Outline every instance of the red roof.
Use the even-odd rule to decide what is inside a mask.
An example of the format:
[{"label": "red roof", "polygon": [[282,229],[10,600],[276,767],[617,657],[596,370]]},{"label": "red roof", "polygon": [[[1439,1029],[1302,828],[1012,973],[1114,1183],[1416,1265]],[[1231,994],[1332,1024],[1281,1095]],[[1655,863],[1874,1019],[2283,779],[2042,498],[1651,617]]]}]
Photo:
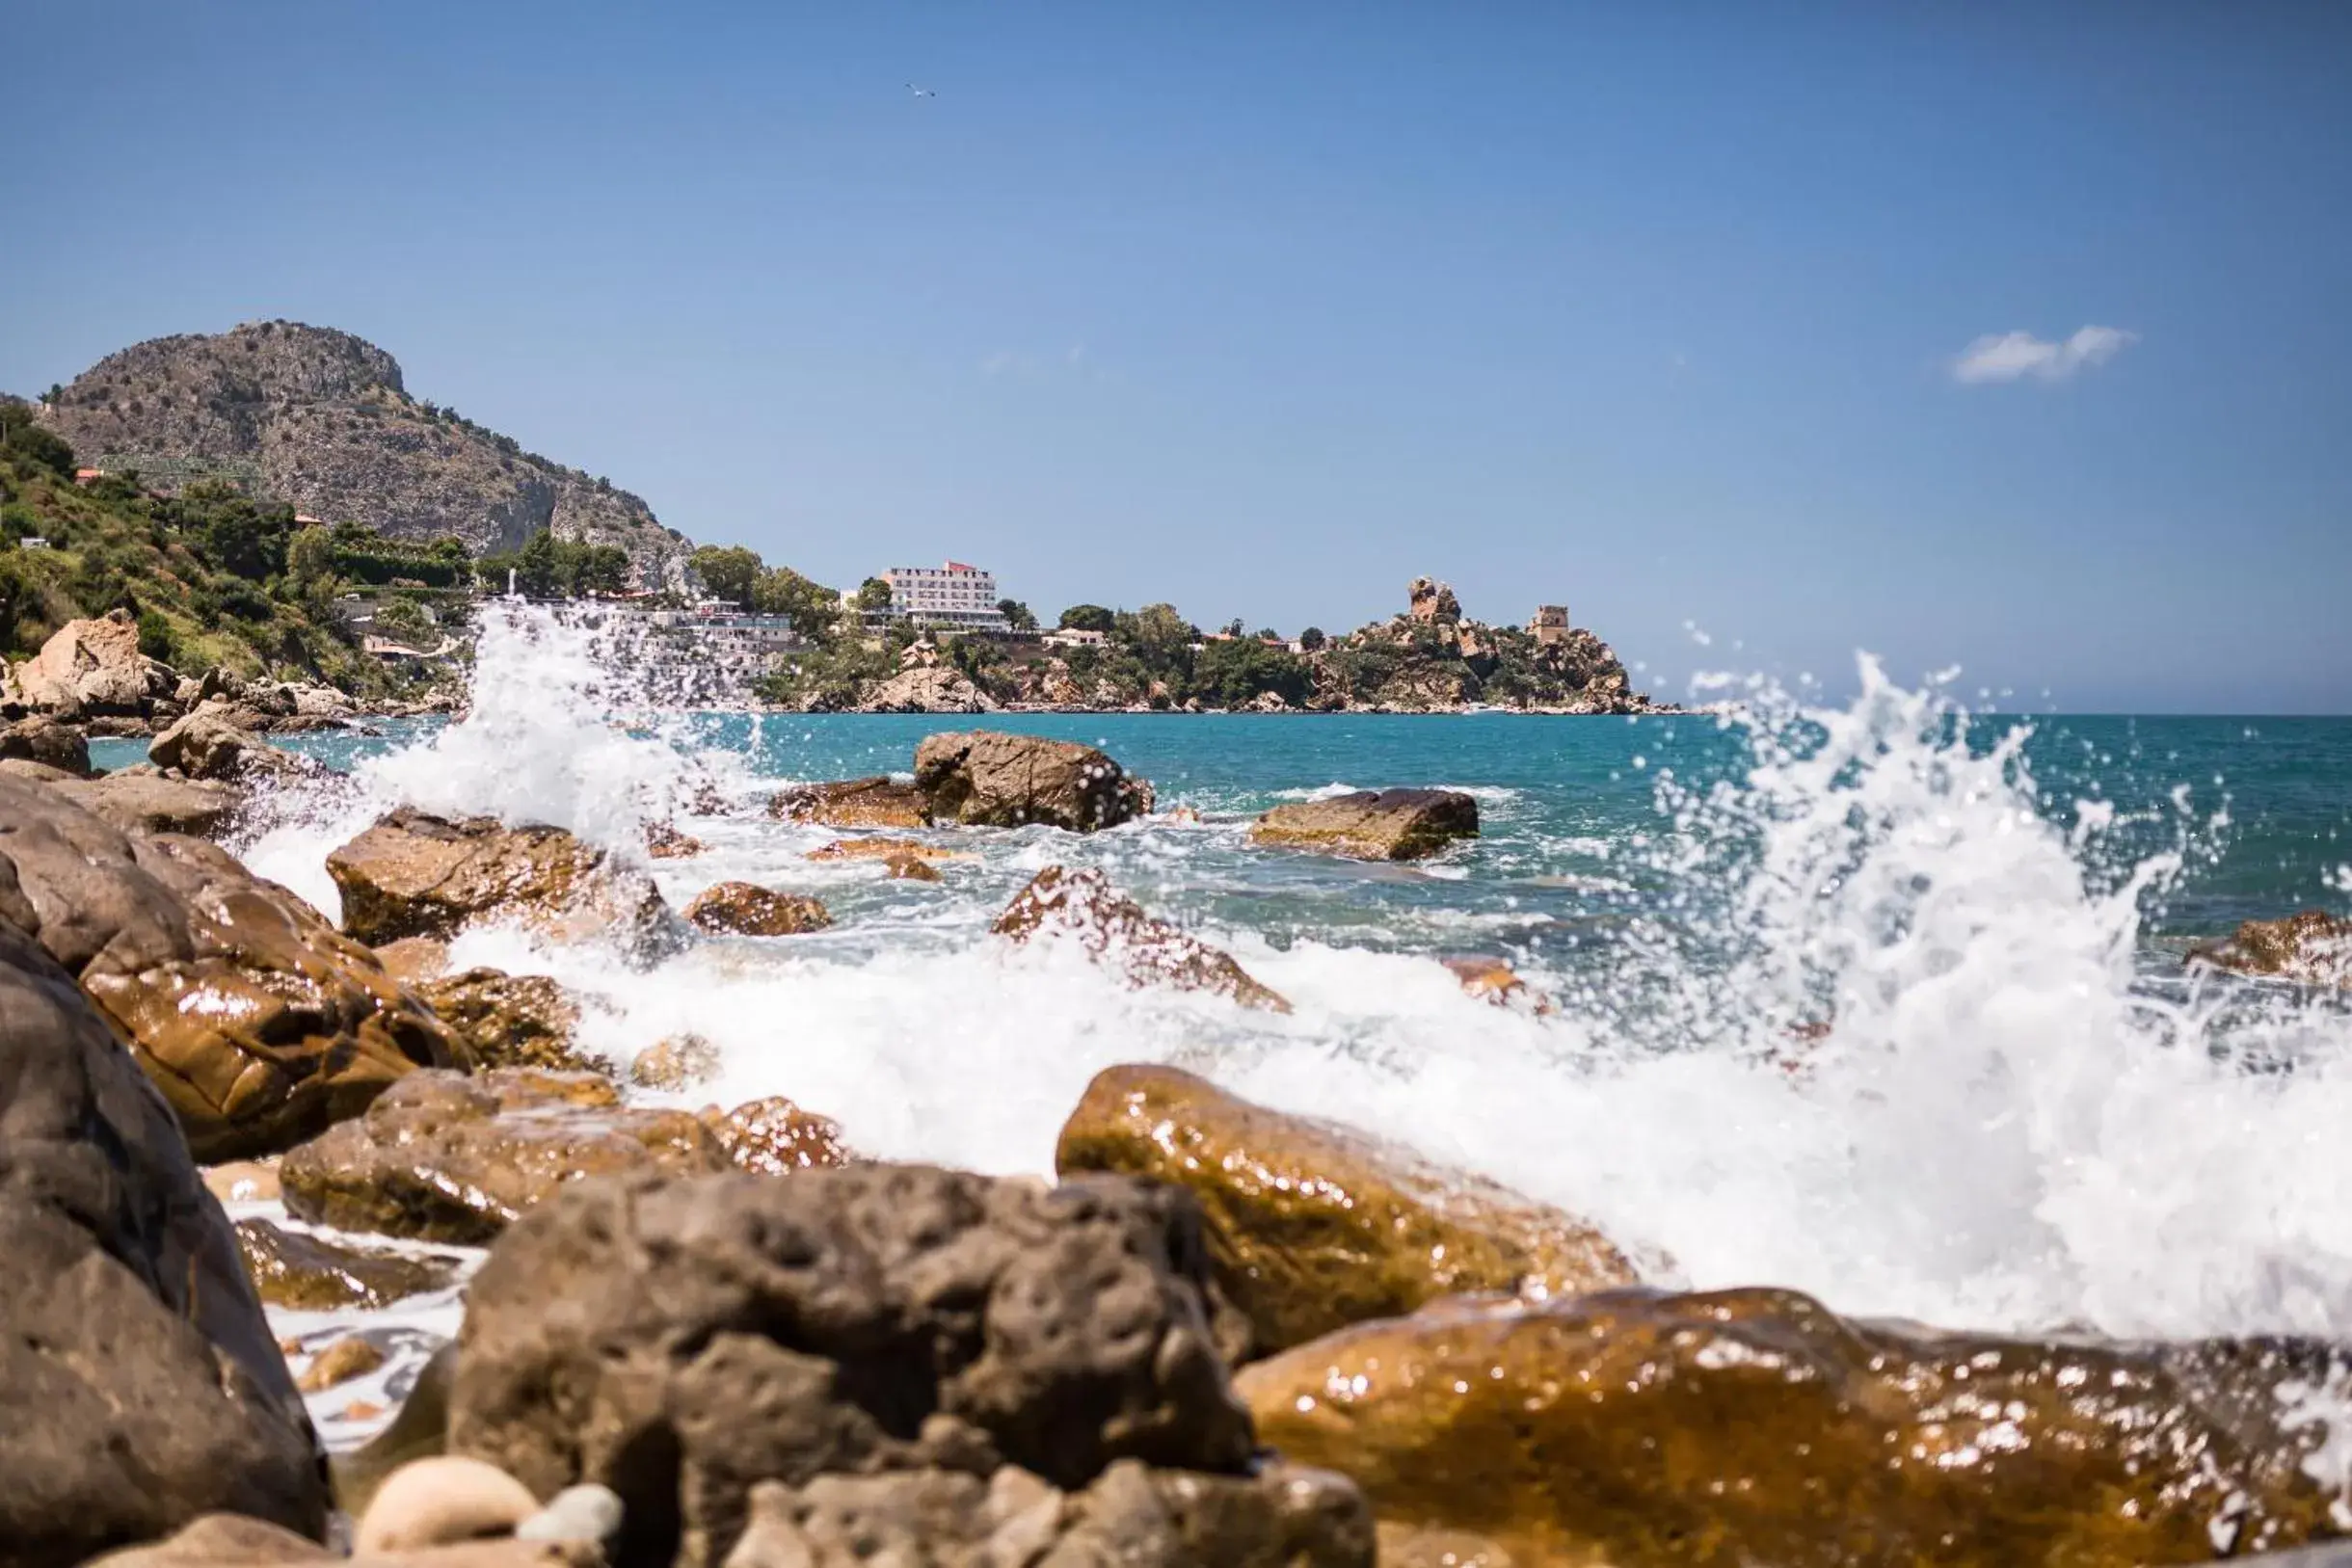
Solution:
[{"label": "red roof", "polygon": [[946,569],[951,571],[976,572],[980,571],[978,568],[950,560],[946,563]]}]

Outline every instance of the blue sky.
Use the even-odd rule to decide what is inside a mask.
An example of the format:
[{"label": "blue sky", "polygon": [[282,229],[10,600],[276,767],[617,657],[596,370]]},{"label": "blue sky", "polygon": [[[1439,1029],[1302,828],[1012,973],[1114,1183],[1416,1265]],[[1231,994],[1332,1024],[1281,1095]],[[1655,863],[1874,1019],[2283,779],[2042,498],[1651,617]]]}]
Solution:
[{"label": "blue sky", "polygon": [[1848,683],[1854,649],[2070,708],[2352,712],[2352,7],[2325,4],[1612,5],[336,5],[82,2],[8,8],[12,155],[0,168],[0,385],[31,393],[138,338],[281,316],[353,330],[397,355],[413,390],[646,494],[666,522],[842,583],[888,565],[976,559],[1037,608],[1169,599],[1201,623],[1345,627],[1398,608],[1412,574],[1449,578],[1473,616],[1510,621],[1560,599],[1671,696],[1694,668],[1751,667]]}]

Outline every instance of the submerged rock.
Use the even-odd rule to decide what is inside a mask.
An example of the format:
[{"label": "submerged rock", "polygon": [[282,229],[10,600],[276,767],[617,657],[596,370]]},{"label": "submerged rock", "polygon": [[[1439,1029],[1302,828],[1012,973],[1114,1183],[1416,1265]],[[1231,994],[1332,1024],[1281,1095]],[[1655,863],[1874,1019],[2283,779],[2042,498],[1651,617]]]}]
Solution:
[{"label": "submerged rock", "polygon": [[1208,1340],[1196,1213],[1183,1194],[1109,1178],[1046,1187],[922,1167],[868,1165],[790,1176],[600,1183],[571,1188],[507,1232],[472,1282],[450,1406],[449,1449],[495,1463],[542,1497],[583,1480],[612,1487],[627,1506],[621,1559],[718,1568],[745,1534],[759,1482],[804,1488],[821,1475],[929,1470],[985,1477],[1012,1464],[1065,1491],[1086,1487],[1121,1459],[1243,1477],[1254,1449],[1252,1435]]},{"label": "submerged rock", "polygon": [[1203,1207],[1214,1282],[1249,1332],[1227,1349],[1236,1356],[1271,1354],[1360,1321],[1406,1314],[1436,1298],[1470,1291],[1523,1291],[1533,1295],[1572,1294],[1633,1282],[1633,1264],[1593,1226],[1483,1179],[1433,1164],[1349,1129],[1255,1105],[1174,1067],[1125,1066],[1098,1074],[1060,1133],[1055,1162],[1063,1176],[1105,1171],[1184,1186]]},{"label": "submerged rock", "polygon": [[[254,1515],[316,1538],[326,1528],[327,1502],[313,1432],[242,1266],[226,1215],[203,1186],[166,1103],[64,970],[12,920],[24,895],[0,876],[0,1562],[49,1567],[162,1535],[209,1511]],[[0,811],[0,845],[17,837]]]},{"label": "submerged rock", "polygon": [[2191,965],[2202,964],[2244,973],[2278,977],[2305,985],[2352,987],[2352,918],[2333,917],[2320,910],[2308,910],[2281,919],[2244,921],[2230,939],[2193,948],[2187,958]]},{"label": "submerged rock", "polygon": [[930,820],[997,827],[1042,823],[1077,832],[1093,832],[1149,814],[1154,797],[1149,783],[1129,777],[1115,760],[1095,748],[1035,736],[979,731],[928,736],[917,747],[914,783],[925,797]]},{"label": "submerged rock", "polygon": [[651,941],[666,919],[666,906],[649,879],[613,864],[604,852],[553,826],[536,825],[508,828],[490,818],[443,819],[404,806],[328,856],[327,867],[342,894],[344,930],[361,942],[376,944],[411,937],[451,938],[468,925],[485,919],[519,918],[569,940],[611,934],[631,944]]},{"label": "submerged rock", "polygon": [[1281,805],[1263,814],[1250,829],[1253,841],[1306,849],[1358,859],[1402,861],[1430,856],[1457,838],[1478,837],[1480,826],[1477,800],[1462,792],[1430,789],[1387,789]]},{"label": "submerged rock", "polygon": [[914,856],[898,855],[887,858],[883,863],[886,874],[890,879],[935,883],[943,881],[942,873],[925,859]]},{"label": "submerged rock", "polygon": [[918,829],[929,825],[927,796],[916,786],[881,775],[854,780],[796,785],[780,793],[769,802],[768,815],[785,820],[844,828]]},{"label": "submerged rock", "polygon": [[716,1075],[720,1060],[716,1046],[704,1036],[689,1032],[664,1038],[636,1055],[628,1066],[629,1080],[640,1087],[673,1092],[689,1087]]},{"label": "submerged rock", "polygon": [[376,1308],[404,1297],[444,1288],[455,1278],[457,1262],[357,1247],[284,1229],[263,1218],[241,1220],[235,1226],[236,1238],[247,1270],[263,1303],[299,1311],[334,1311],[351,1308]]},{"label": "submerged rock", "polygon": [[1385,1528],[1452,1529],[1491,1539],[1517,1564],[1607,1562],[1613,1568],[1665,1568],[1697,1560],[1783,1564],[2091,1568],[2204,1561],[2330,1535],[2342,1500],[2304,1471],[2321,1430],[2292,1426],[2295,1392],[2341,1379],[2328,1346],[2304,1341],[2219,1341],[2171,1345],[2024,1341],[1842,1319],[1804,1295],[1768,1289],[1673,1294],[1630,1289],[1541,1303],[1461,1301],[1346,1331],[1244,1369],[1239,1381],[1267,1441],[1292,1458],[1339,1469],[1362,1483]]},{"label": "submerged rock", "polygon": [[874,837],[863,838],[838,839],[806,853],[805,859],[817,862],[873,859],[887,862],[899,859],[947,860],[967,858],[957,852],[915,839],[890,837]]},{"label": "submerged rock", "polygon": [[381,1369],[388,1359],[384,1350],[372,1342],[358,1335],[349,1335],[335,1341],[312,1358],[298,1379],[298,1387],[306,1394],[321,1393]]},{"label": "submerged rock", "polygon": [[767,937],[802,934],[831,926],[832,918],[822,902],[812,896],[778,891],[741,881],[728,881],[706,890],[689,903],[683,915],[691,924],[711,933]]},{"label": "submerged rock", "polygon": [[691,858],[705,853],[707,848],[703,841],[679,830],[667,820],[646,823],[644,837],[648,855],[653,859],[663,860]]},{"label": "submerged rock", "polygon": [[493,968],[481,967],[415,984],[414,993],[465,1042],[481,1067],[528,1067],[561,1071],[601,1072],[603,1064],[574,1050],[581,1010],[558,980],[543,975],[513,975]]},{"label": "submerged rock", "polygon": [[13,883],[22,909],[0,914],[36,937],[129,1037],[134,1056],[170,1101],[197,1158],[213,1161],[275,1153],[360,1111],[389,1084],[420,1066],[454,1067],[469,1060],[461,1043],[386,973],[372,953],[339,934],[290,891],[257,878],[215,845],[178,835],[126,836],[42,787],[0,778],[0,883]]},{"label": "submerged rock", "polygon": [[343,1123],[288,1154],[279,1167],[287,1209],[300,1219],[341,1229],[466,1244],[485,1244],[520,1215],[581,1178],[639,1171],[713,1172],[731,1168],[728,1151],[704,1124],[685,1111],[624,1106],[611,1080],[597,1075],[504,1069],[468,1077],[452,1073],[415,1073],[374,1103],[364,1116]]},{"label": "submerged rock", "polygon": [[1159,986],[1225,996],[1243,1006],[1283,1013],[1291,1011],[1287,1000],[1247,974],[1230,955],[1146,913],[1139,905],[1116,892],[1099,869],[1043,868],[997,918],[992,930],[1018,943],[1044,935],[1073,940],[1094,960],[1117,970],[1135,987]]}]

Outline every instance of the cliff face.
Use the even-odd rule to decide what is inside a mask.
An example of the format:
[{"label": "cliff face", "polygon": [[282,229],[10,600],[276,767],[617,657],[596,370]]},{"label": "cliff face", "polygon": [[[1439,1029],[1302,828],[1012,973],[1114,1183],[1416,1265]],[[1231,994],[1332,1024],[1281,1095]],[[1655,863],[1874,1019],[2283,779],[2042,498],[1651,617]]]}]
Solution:
[{"label": "cliff face", "polygon": [[166,490],[206,474],[235,479],[330,522],[360,521],[400,538],[458,537],[475,553],[516,550],[543,527],[565,539],[622,545],[649,583],[673,577],[692,545],[663,528],[641,498],[521,448],[519,442],[412,398],[392,356],[351,334],[294,323],[262,321],[212,335],[180,335],[151,340],[111,355],[76,379],[43,415],[87,465],[117,471],[137,468],[147,483]]}]

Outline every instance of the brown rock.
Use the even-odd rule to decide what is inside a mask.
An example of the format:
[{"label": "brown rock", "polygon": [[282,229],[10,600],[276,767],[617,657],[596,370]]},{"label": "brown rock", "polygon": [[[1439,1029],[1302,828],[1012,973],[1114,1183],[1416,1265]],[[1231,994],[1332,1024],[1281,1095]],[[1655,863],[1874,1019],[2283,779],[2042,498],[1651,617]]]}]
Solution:
[{"label": "brown rock", "polygon": [[136,1060],[166,1094],[198,1158],[213,1161],[271,1154],[359,1111],[388,1084],[419,1065],[455,1066],[468,1061],[463,1045],[385,972],[371,952],[339,935],[292,892],[254,877],[217,846],[179,835],[125,836],[43,787],[0,779],[0,881],[13,882],[24,903],[15,922],[35,937],[129,1037]]},{"label": "brown rock", "polygon": [[887,858],[883,864],[888,877],[892,879],[937,883],[944,880],[941,872],[927,861],[919,857],[900,855]]},{"label": "brown rock", "polygon": [[1631,1283],[1632,1264],[1592,1226],[1482,1179],[1428,1162],[1350,1129],[1257,1106],[1176,1068],[1128,1065],[1098,1074],[1059,1135],[1056,1168],[1064,1175],[1108,1172],[1181,1185],[1194,1193],[1207,1216],[1212,1273],[1222,1297],[1249,1326],[1246,1342],[1227,1348],[1244,1354],[1270,1354],[1365,1320],[1405,1314],[1435,1298],[1475,1290],[1568,1294]]},{"label": "brown rock", "polygon": [[203,1167],[200,1173],[208,1190],[224,1205],[234,1202],[274,1202],[280,1195],[275,1159],[252,1161],[234,1161]]},{"label": "brown rock", "polygon": [[1443,958],[1440,962],[1453,973],[1466,994],[1498,1006],[1512,1007],[1545,1016],[1553,1010],[1550,1000],[1533,993],[1504,960],[1483,956],[1459,956]]},{"label": "brown rock", "polygon": [[347,1557],[269,1524],[227,1514],[212,1514],[196,1521],[168,1539],[110,1554],[94,1561],[89,1568],[606,1568],[602,1553],[590,1543],[491,1538],[413,1551],[368,1553]]},{"label": "brown rock", "polygon": [[142,715],[159,699],[171,697],[177,680],[166,667],[139,652],[136,623],[127,611],[118,609],[99,619],[71,621],[51,636],[35,657],[15,667],[13,677],[27,704],[67,715]]},{"label": "brown rock", "polygon": [[1041,934],[1077,942],[1091,958],[1121,972],[1134,987],[1162,986],[1226,996],[1244,1006],[1284,1013],[1291,1010],[1287,1000],[1253,978],[1229,955],[1147,914],[1140,906],[1114,891],[1100,869],[1047,866],[1016,896],[993,925],[997,934],[1024,943]]},{"label": "brown rock", "polygon": [[517,976],[484,966],[417,985],[414,993],[465,1042],[482,1067],[529,1067],[570,1072],[604,1070],[599,1060],[581,1055],[573,1048],[580,1018],[579,1009],[559,982],[545,975]]},{"label": "brown rock", "polygon": [[0,760],[18,760],[39,764],[76,778],[89,777],[91,769],[87,738],[83,730],[37,714],[12,724],[0,724]]},{"label": "brown rock", "polygon": [[173,723],[150,742],[147,758],[157,767],[195,779],[224,781],[307,771],[304,760],[267,744],[234,722],[233,710],[220,702],[208,702]]},{"label": "brown rock", "polygon": [[707,1127],[686,1111],[624,1107],[612,1083],[601,1076],[505,1068],[469,1077],[451,1073],[418,1073],[405,1079],[369,1107],[367,1113],[289,1153],[280,1166],[286,1206],[297,1218],[340,1229],[470,1244],[485,1244],[521,1214],[582,1178],[636,1171],[708,1172],[729,1169],[729,1156]]},{"label": "brown rock", "polygon": [[713,1105],[700,1114],[737,1169],[763,1175],[781,1175],[795,1171],[849,1164],[854,1159],[833,1120],[803,1110],[785,1098],[773,1097],[748,1103],[723,1114]]},{"label": "brown rock", "polygon": [[874,686],[856,706],[856,711],[869,713],[976,714],[996,711],[1000,704],[959,671],[942,666],[904,670]]},{"label": "brown rock", "polygon": [[701,1034],[689,1033],[666,1037],[636,1055],[629,1067],[630,1081],[643,1088],[666,1091],[682,1090],[716,1074],[720,1059],[715,1045]]},{"label": "brown rock", "polygon": [[51,791],[124,833],[174,833],[204,837],[216,837],[231,827],[243,798],[234,790],[220,784],[168,779],[152,774],[120,770],[100,778],[50,784]]},{"label": "brown rock", "polygon": [[613,1488],[627,1507],[618,1558],[716,1568],[735,1547],[759,1481],[803,1485],[821,1474],[939,1468],[984,1475],[1012,1463],[1065,1490],[1086,1486],[1119,1459],[1242,1476],[1254,1450],[1247,1419],[1232,1400],[1201,1314],[1197,1216],[1181,1193],[1108,1179],[1047,1187],[921,1167],[860,1165],[791,1176],[582,1183],[509,1230],[472,1281],[450,1407],[449,1450],[494,1462],[541,1497],[584,1479]]},{"label": "brown rock", "polygon": [[387,1359],[381,1347],[359,1335],[349,1335],[335,1341],[316,1355],[299,1377],[298,1386],[306,1394],[320,1393],[380,1369]]},{"label": "brown rock", "polygon": [[2193,948],[2187,958],[2191,965],[2207,965],[2243,973],[2273,976],[2311,986],[2352,987],[2352,918],[2337,917],[2315,909],[2279,919],[2244,921],[2230,939]]},{"label": "brown rock", "polygon": [[1096,748],[1034,736],[980,731],[928,735],[916,750],[915,785],[925,794],[930,820],[1004,827],[1042,823],[1079,832],[1098,831],[1149,813],[1153,801],[1149,783],[1128,777],[1118,763]]},{"label": "brown rock", "polygon": [[445,1288],[455,1279],[456,1262],[357,1247],[284,1229],[266,1219],[240,1220],[235,1227],[237,1244],[260,1300],[270,1305],[300,1311],[334,1311],[351,1308],[376,1308],[401,1298]]},{"label": "brown rock", "polygon": [[645,828],[646,850],[651,858],[664,860],[690,858],[705,853],[707,847],[702,840],[682,832],[668,821],[648,822]]},{"label": "brown rock", "polygon": [[1239,1379],[1267,1441],[1294,1459],[1338,1467],[1364,1486],[1384,1525],[1458,1529],[1490,1537],[1521,1563],[1652,1568],[1693,1562],[2099,1568],[2202,1561],[2331,1535],[2334,1496],[2302,1471],[2314,1433],[2285,1430],[2282,1385],[2333,1375],[2327,1345],[2280,1340],[2154,1345],[2024,1341],[1844,1320],[1794,1291],[1747,1289],[1677,1295],[1632,1289],[1540,1303],[1456,1301],[1406,1318],[1362,1325],[1247,1369]]},{"label": "brown rock", "polygon": [[[65,970],[13,921],[25,916],[23,892],[0,875],[0,1560],[12,1565],[71,1564],[115,1547],[157,1537],[204,1513],[233,1509],[315,1536],[325,1531],[327,1504],[314,1436],[243,1268],[225,1214],[203,1187],[166,1103]],[[0,810],[0,846],[22,836],[14,819]]]},{"label": "brown rock", "polygon": [[775,796],[768,807],[770,816],[791,821],[848,828],[920,828],[929,825],[926,795],[913,784],[896,783],[885,775],[848,781],[797,785]]},{"label": "brown rock", "polygon": [[1360,859],[1406,860],[1430,856],[1455,839],[1479,836],[1477,800],[1461,792],[1425,789],[1391,789],[1358,792],[1329,799],[1283,804],[1263,814],[1251,828],[1251,840]]},{"label": "brown rock", "polygon": [[827,927],[833,922],[822,902],[811,896],[775,891],[747,882],[732,881],[715,885],[696,896],[683,912],[687,921],[711,933],[756,936],[779,936],[802,934]]},{"label": "brown rock", "polygon": [[416,1460],[387,1475],[354,1530],[354,1548],[361,1554],[411,1551],[493,1536],[511,1536],[515,1528],[538,1510],[538,1500],[514,1477],[480,1460],[444,1455]]},{"label": "brown rock", "polygon": [[374,951],[388,972],[403,984],[413,987],[443,977],[449,972],[450,951],[447,943],[436,939],[412,937],[375,945]]},{"label": "brown rock", "polygon": [[327,866],[342,894],[344,930],[364,943],[381,943],[415,936],[448,939],[475,920],[517,917],[570,939],[611,933],[637,943],[652,941],[665,921],[666,908],[650,880],[613,865],[604,853],[561,829],[548,826],[504,827],[489,817],[452,821],[402,807],[329,856]]},{"label": "brown rock", "polygon": [[969,858],[963,854],[915,839],[886,837],[836,840],[807,853],[804,858],[811,861],[830,861],[869,859],[889,861],[904,858],[926,860],[949,860]]}]

